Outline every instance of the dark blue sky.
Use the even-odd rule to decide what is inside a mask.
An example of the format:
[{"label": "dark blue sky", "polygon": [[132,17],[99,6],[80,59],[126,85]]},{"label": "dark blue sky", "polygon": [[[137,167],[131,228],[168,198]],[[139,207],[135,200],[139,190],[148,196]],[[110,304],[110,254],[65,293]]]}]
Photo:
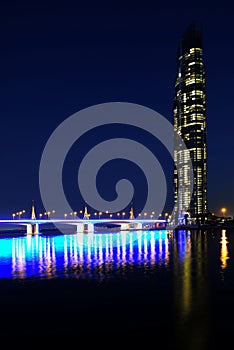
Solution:
[{"label": "dark blue sky", "polygon": [[[115,4],[94,2],[86,5],[78,2],[52,2],[48,4],[19,2],[10,2],[0,7],[0,97],[1,127],[0,150],[1,163],[0,186],[0,216],[9,215],[13,212],[23,209],[30,210],[31,199],[35,199],[38,211],[42,211],[39,188],[38,175],[41,155],[46,142],[53,131],[64,119],[81,109],[95,104],[114,101],[132,102],[152,108],[173,122],[172,107],[176,69],[176,54],[179,41],[184,31],[192,20],[201,20],[203,24],[203,37],[204,57],[207,75],[208,198],[210,211],[218,213],[221,206],[227,206],[229,215],[234,215],[234,168],[233,155],[234,143],[233,93],[234,71],[233,61],[234,53],[233,36],[234,10],[228,3],[222,2],[219,7],[209,5],[205,6],[201,0],[194,3],[178,2],[129,4],[116,2]],[[76,210],[84,205],[78,194],[70,189],[73,195],[67,194]],[[144,190],[146,186],[142,186],[138,191]],[[143,174],[138,173],[141,181]],[[64,186],[69,190],[69,183]]]}]

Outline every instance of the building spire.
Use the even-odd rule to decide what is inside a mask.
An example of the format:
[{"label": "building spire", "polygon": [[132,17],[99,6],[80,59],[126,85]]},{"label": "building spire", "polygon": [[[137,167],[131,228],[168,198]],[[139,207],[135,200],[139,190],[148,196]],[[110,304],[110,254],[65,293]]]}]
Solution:
[{"label": "building spire", "polygon": [[90,215],[88,212],[87,205],[86,203],[85,206],[83,218],[84,219],[86,220],[89,219]]},{"label": "building spire", "polygon": [[130,217],[128,218],[132,219],[135,219],[134,214],[133,205],[131,205],[130,213]]},{"label": "building spire", "polygon": [[34,200],[32,200],[31,216],[31,220],[35,220],[36,219],[35,208],[34,204]]}]

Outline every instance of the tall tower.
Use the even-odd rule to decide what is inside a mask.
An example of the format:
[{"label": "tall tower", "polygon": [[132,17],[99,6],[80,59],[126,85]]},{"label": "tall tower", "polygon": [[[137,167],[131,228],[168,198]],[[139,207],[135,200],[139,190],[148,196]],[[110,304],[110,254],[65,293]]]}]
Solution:
[{"label": "tall tower", "polygon": [[177,69],[175,85],[175,91],[173,111],[174,117],[174,128],[183,140],[188,150],[188,155],[192,161],[194,178],[193,192],[191,201],[189,203],[189,197],[186,193],[182,193],[178,199],[178,187],[183,184],[189,184],[190,181],[185,157],[180,154],[180,150],[174,149],[174,158],[177,166],[174,170],[174,198],[179,216],[184,216],[185,207],[194,221],[198,223],[204,222],[208,211],[207,204],[207,152],[206,129],[206,81],[202,47],[201,28],[193,21],[185,32],[178,47],[177,62]]}]

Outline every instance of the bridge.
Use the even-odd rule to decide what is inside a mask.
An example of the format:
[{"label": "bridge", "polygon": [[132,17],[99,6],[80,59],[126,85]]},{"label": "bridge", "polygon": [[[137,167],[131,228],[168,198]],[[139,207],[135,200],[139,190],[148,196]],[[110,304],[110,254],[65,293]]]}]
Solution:
[{"label": "bridge", "polygon": [[167,225],[167,220],[163,219],[135,219],[134,214],[133,207],[131,207],[129,219],[90,219],[90,215],[88,212],[87,205],[85,205],[84,213],[83,218],[63,219],[47,218],[49,219],[38,219],[36,218],[34,202],[33,202],[31,210],[31,219],[10,219],[0,220],[0,225],[6,225],[25,226],[27,234],[34,235],[40,233],[40,226],[48,224],[54,224],[58,229],[59,225],[63,225],[75,226],[76,232],[81,233],[95,233],[95,226],[113,227],[117,227],[119,231],[120,230],[132,231],[152,228],[155,229],[165,229]]},{"label": "bridge", "polygon": [[101,226],[99,225],[108,226],[115,226],[119,227],[119,230],[125,230],[129,231],[134,230],[140,230],[148,228],[161,229],[166,229],[167,220],[145,219],[83,219],[35,219],[4,219],[0,220],[0,225],[9,225],[17,227],[18,226],[25,226],[27,234],[34,235],[40,233],[40,226],[48,224],[53,224],[57,227],[67,225],[71,226],[75,226],[77,232],[84,233],[95,232],[95,226]]}]

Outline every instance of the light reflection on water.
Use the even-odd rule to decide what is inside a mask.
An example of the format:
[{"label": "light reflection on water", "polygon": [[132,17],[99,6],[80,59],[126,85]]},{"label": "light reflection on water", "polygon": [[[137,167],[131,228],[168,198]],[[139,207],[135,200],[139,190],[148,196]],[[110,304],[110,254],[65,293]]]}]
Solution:
[{"label": "light reflection on water", "polygon": [[226,230],[222,230],[222,234],[220,242],[221,246],[221,253],[220,257],[221,263],[221,268],[224,270],[227,266],[227,260],[229,259],[228,246],[228,240],[226,234]]},{"label": "light reflection on water", "polygon": [[[9,237],[0,239],[0,278],[16,278],[37,277],[42,278],[65,277],[72,277],[83,278],[87,277],[102,278],[110,277],[116,273],[124,275],[125,269],[137,266],[142,266],[147,270],[156,266],[168,268],[169,262],[173,262],[173,271],[181,277],[184,285],[183,290],[185,294],[183,299],[187,306],[190,304],[191,274],[194,268],[192,256],[192,250],[197,262],[196,273],[202,270],[202,262],[206,261],[207,251],[207,236],[201,233],[193,233],[191,240],[191,232],[181,230],[176,237],[171,231],[157,231],[140,231],[130,232],[124,231],[116,233],[82,234],[46,235],[42,234],[33,236]],[[222,272],[226,268],[229,257],[227,233],[223,229],[220,233],[220,266]]]},{"label": "light reflection on water", "polygon": [[156,264],[166,266],[169,261],[170,231],[162,230],[164,231],[145,231],[93,234],[38,235],[32,236],[13,237],[1,238],[0,243],[0,278],[16,278],[37,277],[42,278],[65,277],[75,277],[79,278],[92,277],[105,278],[116,271],[123,274],[125,268],[140,264],[149,267]]},{"label": "light reflection on water", "polygon": [[[23,279],[27,277],[34,279],[51,279],[56,277],[84,279],[88,278],[102,280],[115,277],[126,278],[133,278],[133,286],[129,289],[140,296],[136,309],[141,305],[143,295],[150,299],[149,310],[154,309],[155,319],[161,320],[165,314],[166,319],[172,322],[176,342],[180,344],[180,348],[205,350],[210,348],[209,339],[214,337],[221,322],[228,330],[233,329],[232,312],[230,322],[229,315],[233,301],[233,294],[229,292],[234,289],[233,274],[234,270],[233,261],[234,230],[228,231],[220,229],[215,231],[205,231],[197,230],[172,232],[168,231],[143,231],[100,234],[82,234],[46,235],[0,238],[0,278]],[[122,287],[119,281],[110,288],[120,287],[125,290],[125,282]],[[217,329],[212,333],[213,322],[217,322]],[[165,328],[167,332],[172,333],[172,328]],[[104,287],[113,285],[102,283]],[[134,286],[140,286],[139,291]]]}]

